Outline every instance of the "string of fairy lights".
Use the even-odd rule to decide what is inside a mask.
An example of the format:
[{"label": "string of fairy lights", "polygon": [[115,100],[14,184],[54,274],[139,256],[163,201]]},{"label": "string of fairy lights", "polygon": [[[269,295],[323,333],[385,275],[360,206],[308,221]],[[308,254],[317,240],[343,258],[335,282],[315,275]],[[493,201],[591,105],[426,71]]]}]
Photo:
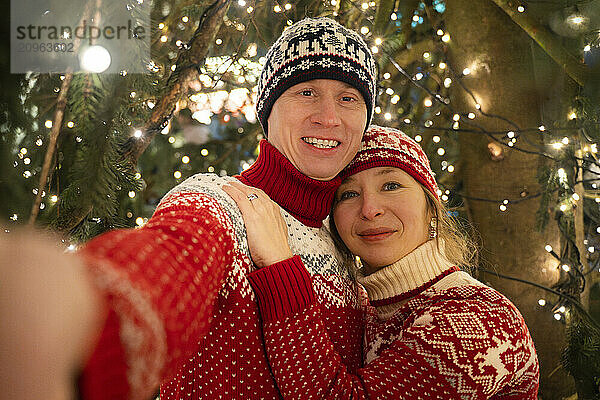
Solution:
[{"label": "string of fairy lights", "polygon": [[[492,159],[501,159],[506,148],[544,157],[555,162],[558,186],[552,190],[562,193],[556,210],[567,215],[576,204],[582,204],[583,199],[571,185],[589,183],[592,189],[584,191],[583,196],[600,204],[600,196],[595,177],[600,176],[600,165],[597,160],[598,145],[581,133],[585,128],[575,107],[563,118],[573,126],[549,128],[542,123],[536,127],[520,127],[514,122],[487,113],[476,97],[466,86],[463,78],[477,73],[482,66],[475,62],[466,62],[463,68],[455,71],[439,50],[452,43],[451,33],[434,26],[433,39],[434,47],[421,54],[422,59],[432,70],[409,73],[396,63],[386,50],[385,39],[374,34],[369,26],[369,21],[377,7],[377,2],[362,1],[350,3],[363,14],[363,21],[368,21],[357,29],[369,44],[374,55],[390,62],[406,80],[424,92],[421,105],[424,109],[437,111],[423,121],[399,112],[398,105],[403,98],[390,84],[391,72],[383,73],[375,114],[387,123],[408,127],[420,132],[414,135],[415,141],[423,143],[425,132],[432,132],[431,140],[440,159],[439,169],[448,174],[454,173],[458,168],[444,156],[450,155],[444,144],[444,135],[452,133],[486,134],[490,141],[488,148]],[[249,27],[254,23],[257,1],[237,0],[233,14],[241,12],[247,18],[226,16],[223,23],[241,33],[242,38],[234,55],[208,57],[200,70],[197,81],[191,83],[192,94],[178,105],[178,111],[188,107],[193,119],[204,125],[210,125],[215,115],[225,114],[220,122],[227,124],[233,118],[242,118],[249,123],[257,123],[254,105],[256,97],[256,85],[265,57],[258,57],[258,43],[248,43],[244,50],[240,51]],[[189,44],[182,38],[197,26],[190,16],[172,17],[165,16],[165,20],[157,24],[155,46],[170,46],[169,62],[174,59],[177,51],[185,51]],[[440,196],[445,202],[454,197],[497,203],[500,213],[508,212],[511,205],[540,197],[542,193],[530,193],[523,191],[518,198],[489,199],[470,197],[451,188],[440,186]],[[559,269],[579,282],[597,266],[598,262],[588,271],[581,271],[581,265],[571,265],[548,244],[545,249],[556,261]],[[453,85],[458,85],[466,91],[473,101],[472,110],[455,110],[445,92]],[[22,146],[16,153],[13,168],[23,168],[22,177],[27,180],[35,175],[28,148]],[[556,320],[563,320],[570,307],[561,297],[556,303],[540,297],[538,306],[550,309]],[[476,121],[480,116],[504,119],[512,128],[505,131],[488,131]],[[296,6],[289,2],[276,1],[271,10],[287,25],[293,24],[287,13]],[[165,78],[166,71],[177,71],[177,63],[162,66],[159,62],[150,61],[148,70]],[[170,121],[161,132],[173,147],[181,147],[183,138],[171,132],[172,126]],[[529,141],[525,149],[519,145],[521,139],[526,143],[525,133],[536,132],[543,136],[544,146],[533,146]],[[568,151],[579,161],[579,172],[560,166]],[[41,209],[59,202],[59,194],[42,191]],[[413,27],[423,23],[427,15],[422,3],[410,18]],[[600,34],[591,37],[581,50],[582,56],[600,46]],[[338,16],[340,4],[339,0],[325,0],[323,6],[333,17]],[[157,99],[143,99],[134,91],[130,91],[131,101],[142,101],[148,109],[154,109]],[[574,14],[567,17],[567,23],[575,26],[587,23],[586,15]],[[439,92],[428,89],[424,83],[434,73],[439,79]],[[192,159],[193,154],[177,154],[180,165],[188,165]],[[444,1],[436,0],[431,4],[439,14],[444,12]],[[181,169],[175,169],[172,175],[177,183],[186,177]],[[131,136],[141,139],[145,134],[141,129],[132,127]],[[402,18],[396,10],[388,17],[393,25]],[[240,162],[240,170],[248,168],[254,160],[250,159]],[[142,227],[148,219],[136,215],[135,224]],[[527,13],[527,5],[514,4],[518,13]],[[587,248],[588,254],[579,257],[590,256],[597,250],[591,242]],[[224,44],[224,38],[216,37],[214,45],[218,48]],[[77,120],[69,120],[65,125],[67,129],[75,128]],[[209,156],[209,148],[203,147],[199,152],[202,157]],[[34,145],[40,148],[46,140],[39,136]],[[46,119],[44,127],[51,130],[53,122]],[[128,197],[134,199],[138,194],[133,190],[128,192]],[[9,218],[17,222],[20,216],[15,213]],[[215,166],[208,166],[207,172],[215,173]],[[142,180],[142,175],[139,171],[134,178]],[[127,218],[134,218],[133,213],[129,210]],[[121,77],[127,76],[128,71],[121,71]],[[585,174],[589,175],[587,179],[576,178]],[[442,124],[435,123],[436,118],[443,120]],[[238,128],[238,133],[243,134],[244,128]],[[578,138],[571,137],[573,133],[579,134]],[[82,138],[74,137],[78,144]],[[224,75],[231,77],[225,81]]]}]

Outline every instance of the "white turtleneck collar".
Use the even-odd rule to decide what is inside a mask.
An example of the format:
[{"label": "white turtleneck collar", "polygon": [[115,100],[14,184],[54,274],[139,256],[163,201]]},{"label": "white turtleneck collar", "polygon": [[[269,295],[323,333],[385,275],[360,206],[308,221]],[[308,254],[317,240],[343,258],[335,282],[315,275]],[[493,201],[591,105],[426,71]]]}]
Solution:
[{"label": "white turtleneck collar", "polygon": [[[401,298],[418,288],[434,280],[454,266],[444,255],[442,250],[438,249],[438,240],[429,240],[396,262],[377,271],[367,276],[362,275],[360,270],[356,279],[364,286],[368,294],[370,301],[376,303],[390,299],[390,304],[377,308],[387,314],[394,309],[394,297]],[[411,293],[412,297],[419,293]]]}]

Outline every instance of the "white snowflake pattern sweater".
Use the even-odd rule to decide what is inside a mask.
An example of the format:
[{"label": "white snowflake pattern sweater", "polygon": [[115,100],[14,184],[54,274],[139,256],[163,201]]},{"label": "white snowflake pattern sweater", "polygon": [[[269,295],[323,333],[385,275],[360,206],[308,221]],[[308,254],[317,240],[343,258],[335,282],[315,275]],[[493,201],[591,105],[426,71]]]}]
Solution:
[{"label": "white snowflake pattern sweater", "polygon": [[440,254],[434,241],[429,241],[396,263],[359,280],[366,288],[373,307],[367,315],[365,339],[365,366],[354,373],[345,367],[324,324],[322,307],[315,300],[311,286],[311,278],[299,258],[295,257],[254,272],[249,277],[256,291],[263,316],[265,341],[270,364],[284,399],[506,399],[537,400],[539,369],[534,346],[521,314],[507,298],[454,267]]},{"label": "white snowflake pattern sweater", "polygon": [[[161,383],[161,399],[276,399],[280,396],[267,361],[256,298],[246,277],[254,268],[249,255],[242,216],[234,202],[220,187],[232,178],[201,174],[188,179],[166,195],[147,224],[143,228],[112,231],[92,240],[82,251],[98,288],[104,293],[109,307],[108,316],[99,342],[84,371],[79,385],[83,399],[148,399]],[[283,208],[282,213],[288,226],[290,244],[313,275],[311,295],[320,306],[324,329],[334,338],[332,345],[349,371],[355,372],[362,364],[362,343],[364,320],[364,307],[322,221],[328,213],[339,179],[328,182],[315,181],[301,174],[269,142],[263,141],[258,161],[238,178],[245,183],[262,189]]]}]

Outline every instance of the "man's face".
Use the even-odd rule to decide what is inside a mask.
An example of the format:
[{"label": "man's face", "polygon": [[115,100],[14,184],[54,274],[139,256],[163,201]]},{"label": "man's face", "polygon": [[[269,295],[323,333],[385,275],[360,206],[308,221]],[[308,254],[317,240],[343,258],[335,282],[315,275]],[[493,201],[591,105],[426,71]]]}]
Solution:
[{"label": "man's face", "polygon": [[341,81],[324,79],[318,79],[301,83],[289,88],[275,101],[268,119],[268,139],[302,174],[318,180],[331,180],[349,163],[358,151],[367,120],[367,108],[362,96],[357,89]]}]

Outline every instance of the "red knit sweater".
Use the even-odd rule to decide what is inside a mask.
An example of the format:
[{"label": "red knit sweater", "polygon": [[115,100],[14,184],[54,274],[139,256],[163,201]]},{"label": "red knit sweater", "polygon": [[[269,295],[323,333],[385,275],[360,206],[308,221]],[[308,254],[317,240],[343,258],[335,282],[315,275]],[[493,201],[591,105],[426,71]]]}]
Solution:
[{"label": "red knit sweater", "polygon": [[506,297],[454,268],[445,270],[423,285],[420,292],[407,303],[400,306],[389,319],[381,319],[372,308],[366,320],[365,351],[366,365],[355,373],[346,368],[332,342],[334,338],[324,327],[322,309],[313,296],[310,277],[299,258],[295,257],[251,273],[249,278],[258,295],[264,324],[265,343],[271,367],[284,398],[289,399],[492,399],[536,400],[539,372],[534,346],[526,326],[519,312]]},{"label": "red knit sweater", "polygon": [[[271,399],[280,397],[267,361],[256,298],[245,276],[254,269],[249,255],[242,217],[234,202],[221,189],[222,184],[235,178],[201,174],[190,178],[167,194],[148,223],[142,228],[109,232],[93,240],[81,251],[99,288],[106,296],[109,306],[108,317],[98,344],[82,376],[80,387],[84,399],[148,399],[161,383],[161,399]],[[313,180],[301,174],[271,145],[263,140],[258,161],[238,178],[245,183],[262,189],[284,209],[282,213],[288,225],[290,245],[314,275],[312,297],[322,304],[322,315],[326,329],[334,340],[333,345],[349,371],[356,371],[362,362],[363,308],[353,284],[343,268],[330,236],[321,223],[327,214],[339,180],[324,182]]]}]

